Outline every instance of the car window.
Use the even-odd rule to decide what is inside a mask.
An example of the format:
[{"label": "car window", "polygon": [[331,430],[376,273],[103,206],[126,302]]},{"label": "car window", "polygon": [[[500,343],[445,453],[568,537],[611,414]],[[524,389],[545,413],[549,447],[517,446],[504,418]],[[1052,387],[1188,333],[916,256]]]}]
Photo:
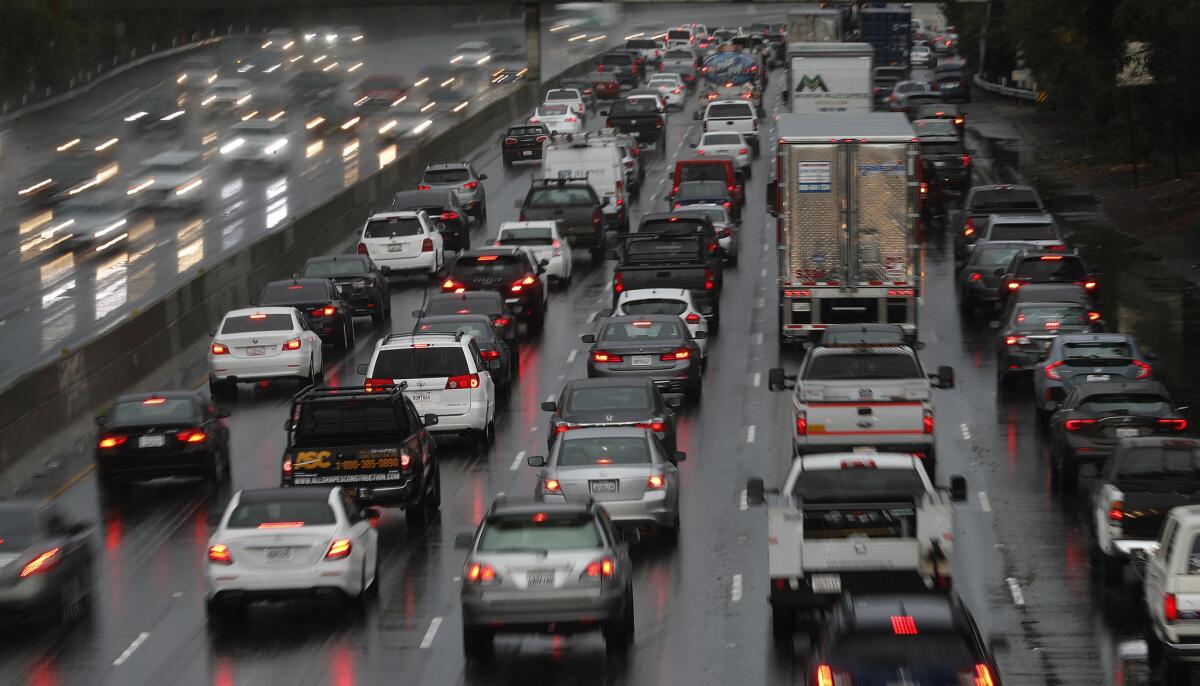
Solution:
[{"label": "car window", "polygon": [[572,205],[591,205],[597,203],[594,195],[588,188],[570,187],[549,187],[532,189],[527,200],[527,208],[551,208]]},{"label": "car window", "polygon": [[631,321],[633,322],[612,323],[605,325],[600,340],[607,342],[627,342],[665,340],[678,339],[682,337],[681,325],[675,322],[657,321]]},{"label": "car window", "polygon": [[364,232],[364,238],[389,238],[418,236],[424,233],[419,219],[415,217],[391,217],[387,218],[373,218],[369,220]]},{"label": "car window", "polygon": [[719,103],[709,105],[706,111],[705,118],[754,118],[753,108],[748,104],[738,103],[728,103],[726,104]]},{"label": "car window", "polygon": [[669,30],[667,36],[667,40],[691,40],[691,32],[686,30]]},{"label": "car window", "polygon": [[664,59],[678,59],[693,60],[695,56],[690,51],[684,50],[671,50],[665,53]]},{"label": "car window", "polygon": [[517,255],[480,255],[463,257],[457,259],[452,270],[453,275],[457,277],[488,276],[513,274],[521,271],[527,266],[522,258]]},{"label": "car window", "polygon": [[1168,414],[1172,411],[1171,403],[1166,399],[1160,396],[1149,394],[1121,393],[1093,395],[1086,397],[1079,407],[1092,415],[1145,415]]},{"label": "car window", "polygon": [[397,379],[430,378],[457,376],[471,373],[465,354],[459,346],[439,346],[427,348],[384,349],[379,352],[370,376],[374,378]]},{"label": "car window", "polygon": [[308,526],[332,525],[336,523],[336,518],[328,503],[319,501],[281,501],[279,502],[255,502],[239,504],[231,514],[227,523],[226,528],[253,528],[268,529],[297,528]]},{"label": "car window", "polygon": [[658,109],[657,97],[638,97],[634,96],[614,103],[610,110],[610,114],[635,113],[657,113]]},{"label": "car window", "polygon": [[922,378],[915,361],[911,355],[896,353],[882,353],[862,354],[848,352],[840,353],[814,355],[805,369],[804,378],[808,380],[881,379],[909,379]]},{"label": "car window", "polygon": [[265,305],[283,305],[304,304],[327,300],[329,296],[327,282],[323,281],[317,284],[311,283],[296,283],[280,282],[266,285],[260,295],[259,302]]},{"label": "car window", "polygon": [[722,163],[698,163],[694,164],[682,164],[679,171],[679,182],[698,181],[716,181],[724,183],[726,181],[728,168]]},{"label": "car window", "polygon": [[182,422],[199,420],[196,403],[190,398],[174,398],[153,397],[143,400],[119,402],[113,405],[109,413],[109,421],[115,423],[170,422]]},{"label": "car window", "polygon": [[580,97],[578,93],[572,90],[562,89],[555,89],[547,92],[545,100],[564,100],[575,101],[579,99]]},{"label": "car window", "polygon": [[794,483],[792,494],[810,502],[827,502],[850,501],[860,498],[863,493],[869,493],[880,501],[900,501],[923,498],[926,490],[918,470],[906,469],[890,469],[858,468],[853,479],[846,478],[842,469],[822,469],[805,471],[803,477]]},{"label": "car window", "polygon": [[698,255],[700,248],[697,242],[689,239],[671,240],[658,239],[653,241],[649,240],[633,241],[626,244],[625,253],[625,261],[633,261],[651,259],[672,260]]},{"label": "car window", "polygon": [[294,327],[293,319],[290,314],[253,314],[228,317],[224,320],[220,333],[225,334],[255,333],[262,332],[292,331]]},{"label": "car window", "polygon": [[976,248],[972,261],[974,266],[995,268],[1000,267],[1007,267],[1015,254],[1026,247],[1022,245],[1014,246],[1002,246],[996,245],[990,246],[986,244]]},{"label": "car window", "polygon": [[718,198],[727,197],[728,191],[724,181],[689,181],[681,184],[676,199],[703,198]]},{"label": "car window", "polygon": [[1018,266],[1015,276],[1022,279],[1030,279],[1042,281],[1071,283],[1083,280],[1088,276],[1078,260],[1065,258],[1061,256],[1053,256],[1044,256],[1052,259],[1035,258],[1037,259],[1024,259]]},{"label": "car window", "polygon": [[511,127],[509,130],[508,135],[513,136],[538,135],[542,135],[546,134],[546,129],[540,125],[538,126]]},{"label": "car window", "polygon": [[556,466],[561,467],[609,465],[650,464],[651,460],[648,443],[645,437],[597,437],[577,438],[564,440],[557,453]]},{"label": "car window", "polygon": [[1052,224],[1044,223],[1030,224],[1002,223],[991,226],[989,232],[989,240],[999,241],[1044,240],[1057,240],[1058,236]]},{"label": "car window", "polygon": [[732,133],[710,133],[703,136],[701,143],[701,147],[712,145],[738,145],[743,143],[740,135]]},{"label": "car window", "polygon": [[583,388],[571,391],[564,405],[564,410],[572,412],[583,412],[599,410],[649,410],[653,406],[648,389],[641,387],[604,387],[600,388]]},{"label": "car window", "polygon": [[922,141],[919,146],[921,154],[927,156],[964,155],[964,150],[961,142],[955,141],[936,142],[926,141]]},{"label": "car window", "polygon": [[449,169],[426,170],[422,179],[429,184],[447,184],[464,182],[469,180],[470,176],[469,170],[465,168],[453,168]]},{"label": "car window", "polygon": [[729,222],[729,218],[724,208],[699,208],[696,204],[687,208],[683,208],[672,211],[674,215],[683,216],[692,216],[701,215],[709,219],[715,225],[725,224]]},{"label": "car window", "polygon": [[391,436],[398,440],[404,440],[414,432],[408,420],[407,414],[389,403],[370,401],[340,400],[335,403],[308,403],[300,406],[293,431],[293,442],[299,445],[314,443],[325,445],[351,445],[363,442],[365,433],[375,437]]},{"label": "car window", "polygon": [[687,303],[679,300],[661,299],[648,299],[626,302],[621,307],[622,313],[628,315],[650,315],[654,314],[677,315],[684,313],[687,309]]},{"label": "car window", "polygon": [[1087,323],[1087,316],[1083,308],[1077,305],[1033,303],[1018,306],[1014,311],[1013,323],[1016,330],[1029,332],[1043,330],[1053,331],[1063,326],[1079,326]]},{"label": "car window", "polygon": [[512,243],[522,245],[548,245],[554,240],[552,228],[548,227],[511,227],[502,229],[499,240],[504,244]]},{"label": "car window", "polygon": [[958,136],[957,129],[952,120],[946,119],[917,119],[913,124],[918,136]]},{"label": "car window", "polygon": [[1063,347],[1063,357],[1069,365],[1077,363],[1082,366],[1086,366],[1097,360],[1129,360],[1133,356],[1131,344],[1122,342],[1082,342],[1078,343],[1066,343]]},{"label": "car window", "polygon": [[316,277],[327,278],[366,275],[370,270],[359,260],[330,260],[326,261],[311,262],[306,265],[303,273],[304,277]]},{"label": "car window", "polygon": [[535,110],[535,116],[542,117],[557,117],[566,115],[569,111],[568,107],[564,105],[540,105]]},{"label": "car window", "polygon": [[420,323],[417,330],[422,333],[456,333],[460,332],[485,341],[490,341],[493,337],[491,323],[478,321],[445,321],[443,322]]},{"label": "car window", "polygon": [[446,299],[431,300],[425,308],[426,315],[473,314],[480,314],[493,315],[503,312],[498,296],[496,298]]},{"label": "car window", "polygon": [[603,539],[594,517],[585,513],[574,514],[537,513],[533,515],[506,515],[489,517],[484,525],[477,548],[478,552],[516,552],[591,549],[602,547]]}]

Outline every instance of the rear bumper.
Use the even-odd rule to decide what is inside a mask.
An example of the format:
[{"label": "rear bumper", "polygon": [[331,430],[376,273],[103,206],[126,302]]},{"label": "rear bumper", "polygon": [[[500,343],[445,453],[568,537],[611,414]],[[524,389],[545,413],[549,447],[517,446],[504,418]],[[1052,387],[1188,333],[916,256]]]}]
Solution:
[{"label": "rear bumper", "polygon": [[[668,492],[664,490],[647,492],[638,500],[612,500],[596,501],[602,505],[612,521],[618,525],[639,526],[672,527],[675,522],[676,510],[668,506]],[[570,502],[566,497],[544,494],[539,496],[544,502]]]},{"label": "rear bumper", "polygon": [[436,270],[436,251],[418,253],[410,257],[392,257],[388,256],[380,257],[371,256],[373,260],[385,274],[410,272],[421,272],[430,273]]},{"label": "rear bumper", "polygon": [[164,455],[160,454],[148,454],[144,456],[116,455],[96,454],[95,461],[97,472],[105,476],[112,476],[142,478],[157,478],[173,476],[195,476],[204,475],[212,458],[208,450]]},{"label": "rear bumper", "polygon": [[[880,588],[887,588],[888,592],[905,593],[919,593],[933,590],[923,577],[914,570],[890,570],[843,572],[830,570],[806,572],[807,576],[797,577],[771,577],[769,601],[774,609],[826,609],[831,607],[842,597],[842,593],[877,593]],[[841,585],[841,591],[836,593],[814,592],[811,587],[810,577],[823,574],[838,575]],[[940,590],[948,590],[950,578],[944,578],[945,584]]]},{"label": "rear bumper", "polygon": [[467,431],[485,430],[487,423],[487,408],[486,403],[474,403],[464,414],[443,414],[435,411],[439,419],[438,424],[428,428],[431,433],[461,433]]},{"label": "rear bumper", "polygon": [[893,435],[882,433],[877,436],[867,435],[848,436],[836,439],[824,437],[818,442],[803,440],[793,437],[793,452],[795,456],[816,454],[845,452],[855,447],[870,447],[878,452],[897,453],[917,453],[926,458],[932,457],[935,445],[932,434],[923,434],[924,438],[908,440],[898,439]]},{"label": "rear bumper", "polygon": [[357,595],[361,581],[360,559],[356,556],[342,560],[330,561],[321,560],[317,564],[297,569],[268,567],[250,568],[236,564],[228,566],[209,564],[206,570],[206,596],[207,600],[279,598],[336,594]]},{"label": "rear bumper", "polygon": [[1157,545],[1157,541],[1152,539],[1116,539],[1111,542],[1110,549],[1106,552],[1111,557],[1125,559],[1129,559],[1135,551],[1148,549]]},{"label": "rear bumper", "polygon": [[494,593],[481,592],[464,588],[462,599],[463,625],[470,627],[485,627],[501,632],[526,633],[572,633],[596,630],[605,622],[613,621],[623,616],[625,595],[623,588],[609,587],[597,588],[594,592],[578,591],[566,593],[552,591],[530,593],[523,599],[520,592],[506,592],[500,598]]},{"label": "rear bumper", "polygon": [[209,356],[209,374],[211,379],[220,380],[233,380],[244,382],[282,378],[300,377],[304,378],[309,376],[309,350],[285,353],[265,358],[236,358],[226,354],[218,357]]},{"label": "rear bumper", "polygon": [[588,378],[650,378],[661,392],[674,393],[685,393],[693,391],[700,382],[699,366],[688,361],[682,368],[678,366],[670,369],[648,370],[631,369],[627,370],[613,370],[595,366],[589,359],[588,368]]}]

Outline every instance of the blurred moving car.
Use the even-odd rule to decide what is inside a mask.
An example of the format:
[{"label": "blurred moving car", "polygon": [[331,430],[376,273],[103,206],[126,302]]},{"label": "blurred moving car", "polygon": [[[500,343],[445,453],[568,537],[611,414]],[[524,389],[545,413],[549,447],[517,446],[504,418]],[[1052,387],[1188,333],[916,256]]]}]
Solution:
[{"label": "blurred moving car", "polygon": [[91,609],[93,600],[94,560],[89,538],[92,530],[87,524],[66,518],[53,503],[31,498],[0,501],[0,560],[8,578],[0,588],[0,611],[6,619],[48,619],[68,629]]}]

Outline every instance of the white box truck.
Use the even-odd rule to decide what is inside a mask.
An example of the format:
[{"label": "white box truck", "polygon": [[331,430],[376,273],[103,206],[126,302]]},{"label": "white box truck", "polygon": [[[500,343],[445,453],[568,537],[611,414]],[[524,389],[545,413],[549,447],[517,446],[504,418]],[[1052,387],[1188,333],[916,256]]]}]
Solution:
[{"label": "white box truck", "polygon": [[786,343],[803,341],[830,324],[879,323],[898,324],[915,337],[921,268],[918,262],[918,143],[912,128],[902,113],[819,113],[778,115],[775,122],[776,156],[775,180],[768,185],[768,210],[775,216],[778,254],[778,313],[780,342]]},{"label": "white box truck", "polygon": [[867,43],[789,43],[787,54],[788,87],[785,91],[785,98],[790,100],[790,111],[794,113],[847,112],[870,113],[873,109],[872,76],[874,49]]},{"label": "white box truck", "polygon": [[838,9],[824,9],[815,7],[790,11],[787,16],[788,31],[787,38],[789,42],[836,42],[843,40],[844,22],[844,16],[842,11]]}]

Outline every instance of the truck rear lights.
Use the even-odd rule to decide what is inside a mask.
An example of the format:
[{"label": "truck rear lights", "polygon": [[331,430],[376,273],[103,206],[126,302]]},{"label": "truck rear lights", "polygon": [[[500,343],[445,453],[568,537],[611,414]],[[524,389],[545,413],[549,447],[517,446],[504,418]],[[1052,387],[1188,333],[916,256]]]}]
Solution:
[{"label": "truck rear lights", "polygon": [[918,631],[912,616],[893,616],[890,618],[894,635],[917,635]]},{"label": "truck rear lights", "polygon": [[445,388],[449,390],[458,389],[478,388],[480,385],[480,378],[478,374],[466,374],[464,375],[452,376],[448,378]]},{"label": "truck rear lights", "polygon": [[887,293],[889,297],[890,296],[896,297],[897,296],[913,296],[915,293],[915,289],[889,289]]},{"label": "truck rear lights", "polygon": [[811,290],[805,289],[796,290],[792,289],[787,289],[783,291],[784,297],[794,298],[801,297],[811,297]]}]

